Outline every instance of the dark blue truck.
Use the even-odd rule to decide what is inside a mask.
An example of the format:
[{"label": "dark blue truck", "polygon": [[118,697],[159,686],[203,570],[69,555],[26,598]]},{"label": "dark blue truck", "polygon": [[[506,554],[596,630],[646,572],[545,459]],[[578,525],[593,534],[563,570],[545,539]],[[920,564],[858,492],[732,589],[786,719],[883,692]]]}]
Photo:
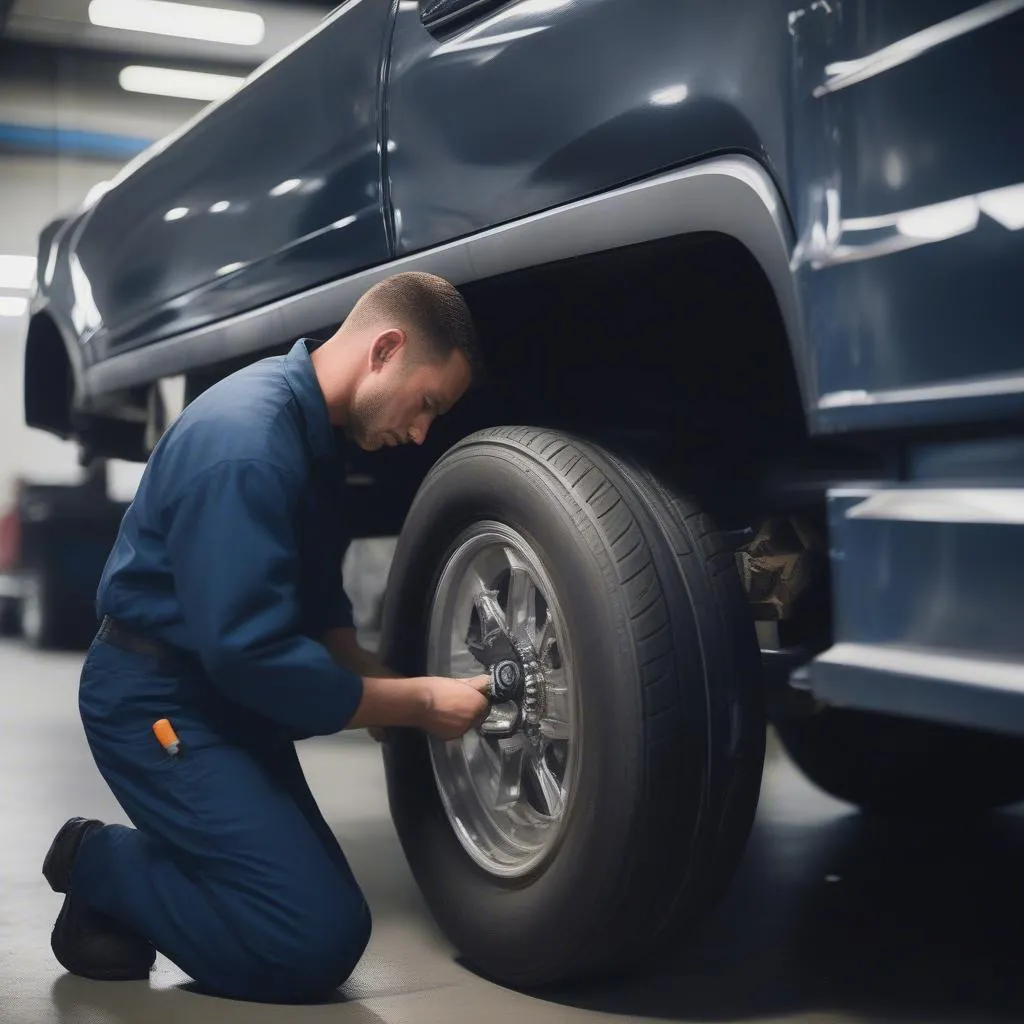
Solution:
[{"label": "dark blue truck", "polygon": [[967,814],[1024,799],[1024,351],[1020,294],[1024,280],[1024,0],[715,0],[349,0],[225,99],[134,160],[99,198],[43,230],[25,361],[26,422],[81,444],[85,458],[145,459],[165,425],[156,382],[184,375],[189,398],[236,367],[336,327],[366,287],[399,269],[442,273],[464,290],[483,334],[488,386],[437,423],[425,448],[354,459],[349,467],[358,536],[399,535],[384,611],[382,651],[401,671],[474,674],[502,629],[514,633],[534,684],[530,702],[495,710],[480,731],[451,744],[398,733],[384,746],[391,810],[412,869],[439,924],[476,969],[511,984],[533,985],[625,969],[693,934],[724,891],[741,856],[758,800],[768,722],[810,780],[874,814]]}]

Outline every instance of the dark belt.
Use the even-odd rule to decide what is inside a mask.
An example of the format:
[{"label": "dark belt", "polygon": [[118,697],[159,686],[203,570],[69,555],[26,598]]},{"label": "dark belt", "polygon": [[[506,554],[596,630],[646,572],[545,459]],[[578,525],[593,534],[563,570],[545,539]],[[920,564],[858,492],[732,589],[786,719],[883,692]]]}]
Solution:
[{"label": "dark belt", "polygon": [[109,616],[104,616],[96,636],[97,639],[127,651],[150,657],[164,658],[182,655],[181,651],[163,642],[146,637],[123,625]]}]

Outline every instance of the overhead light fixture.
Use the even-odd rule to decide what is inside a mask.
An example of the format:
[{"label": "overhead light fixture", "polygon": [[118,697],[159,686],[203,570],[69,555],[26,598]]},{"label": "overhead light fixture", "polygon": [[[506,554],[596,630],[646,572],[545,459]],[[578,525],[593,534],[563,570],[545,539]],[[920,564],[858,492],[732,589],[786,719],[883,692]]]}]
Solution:
[{"label": "overhead light fixture", "polygon": [[132,65],[123,68],[119,75],[119,84],[125,91],[201,101],[213,101],[225,98],[237,90],[246,81],[242,77],[147,66]]},{"label": "overhead light fixture", "polygon": [[28,301],[26,298],[14,296],[0,296],[0,317],[20,317],[27,311],[28,305]]},{"label": "overhead light fixture", "polygon": [[185,217],[189,212],[189,208],[183,207],[176,207],[169,210],[164,214],[163,219],[168,222],[179,220]]},{"label": "overhead light fixture", "polygon": [[17,255],[0,255],[0,287],[9,289],[26,290],[30,288],[35,275],[36,267],[36,257]]},{"label": "overhead light fixture", "polygon": [[90,23],[99,27],[158,34],[240,46],[257,46],[264,39],[265,27],[263,18],[255,13],[156,0],[91,0],[88,10]]},{"label": "overhead light fixture", "polygon": [[222,200],[214,203],[209,207],[209,212],[214,214],[224,212],[230,209],[230,201]]}]

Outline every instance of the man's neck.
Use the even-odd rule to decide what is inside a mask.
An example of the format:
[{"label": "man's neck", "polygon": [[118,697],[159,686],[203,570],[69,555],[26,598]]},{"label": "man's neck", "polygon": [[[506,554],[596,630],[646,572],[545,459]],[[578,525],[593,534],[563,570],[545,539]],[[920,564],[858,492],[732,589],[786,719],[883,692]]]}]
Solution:
[{"label": "man's neck", "polygon": [[353,374],[346,363],[350,362],[350,357],[341,344],[337,334],[311,352],[310,357],[315,376],[328,409],[330,422],[336,427],[344,426],[348,407],[351,399],[350,391]]}]

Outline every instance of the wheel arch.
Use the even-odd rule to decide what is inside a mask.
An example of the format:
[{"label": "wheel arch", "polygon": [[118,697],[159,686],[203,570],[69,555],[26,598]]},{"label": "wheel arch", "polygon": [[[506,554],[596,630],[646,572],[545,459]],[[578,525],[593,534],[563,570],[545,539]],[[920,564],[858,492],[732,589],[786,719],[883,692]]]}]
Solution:
[{"label": "wheel arch", "polygon": [[152,344],[112,356],[90,366],[83,377],[83,388],[91,397],[150,383],[161,377],[205,370],[215,364],[249,360],[302,335],[320,335],[339,324],[367,289],[389,275],[410,270],[430,271],[466,288],[506,275],[577,258],[688,235],[715,233],[730,237],[744,247],[758,263],[772,289],[790,343],[794,367],[806,407],[811,392],[810,370],[798,293],[790,265],[794,234],[784,198],[767,170],[749,155],[729,154],[703,160],[397,259],[281,300]]},{"label": "wheel arch", "polygon": [[24,419],[27,426],[45,431],[64,439],[73,436],[73,409],[79,386],[80,368],[73,364],[70,344],[49,309],[45,308],[34,313],[30,320],[25,344],[23,382]]}]

